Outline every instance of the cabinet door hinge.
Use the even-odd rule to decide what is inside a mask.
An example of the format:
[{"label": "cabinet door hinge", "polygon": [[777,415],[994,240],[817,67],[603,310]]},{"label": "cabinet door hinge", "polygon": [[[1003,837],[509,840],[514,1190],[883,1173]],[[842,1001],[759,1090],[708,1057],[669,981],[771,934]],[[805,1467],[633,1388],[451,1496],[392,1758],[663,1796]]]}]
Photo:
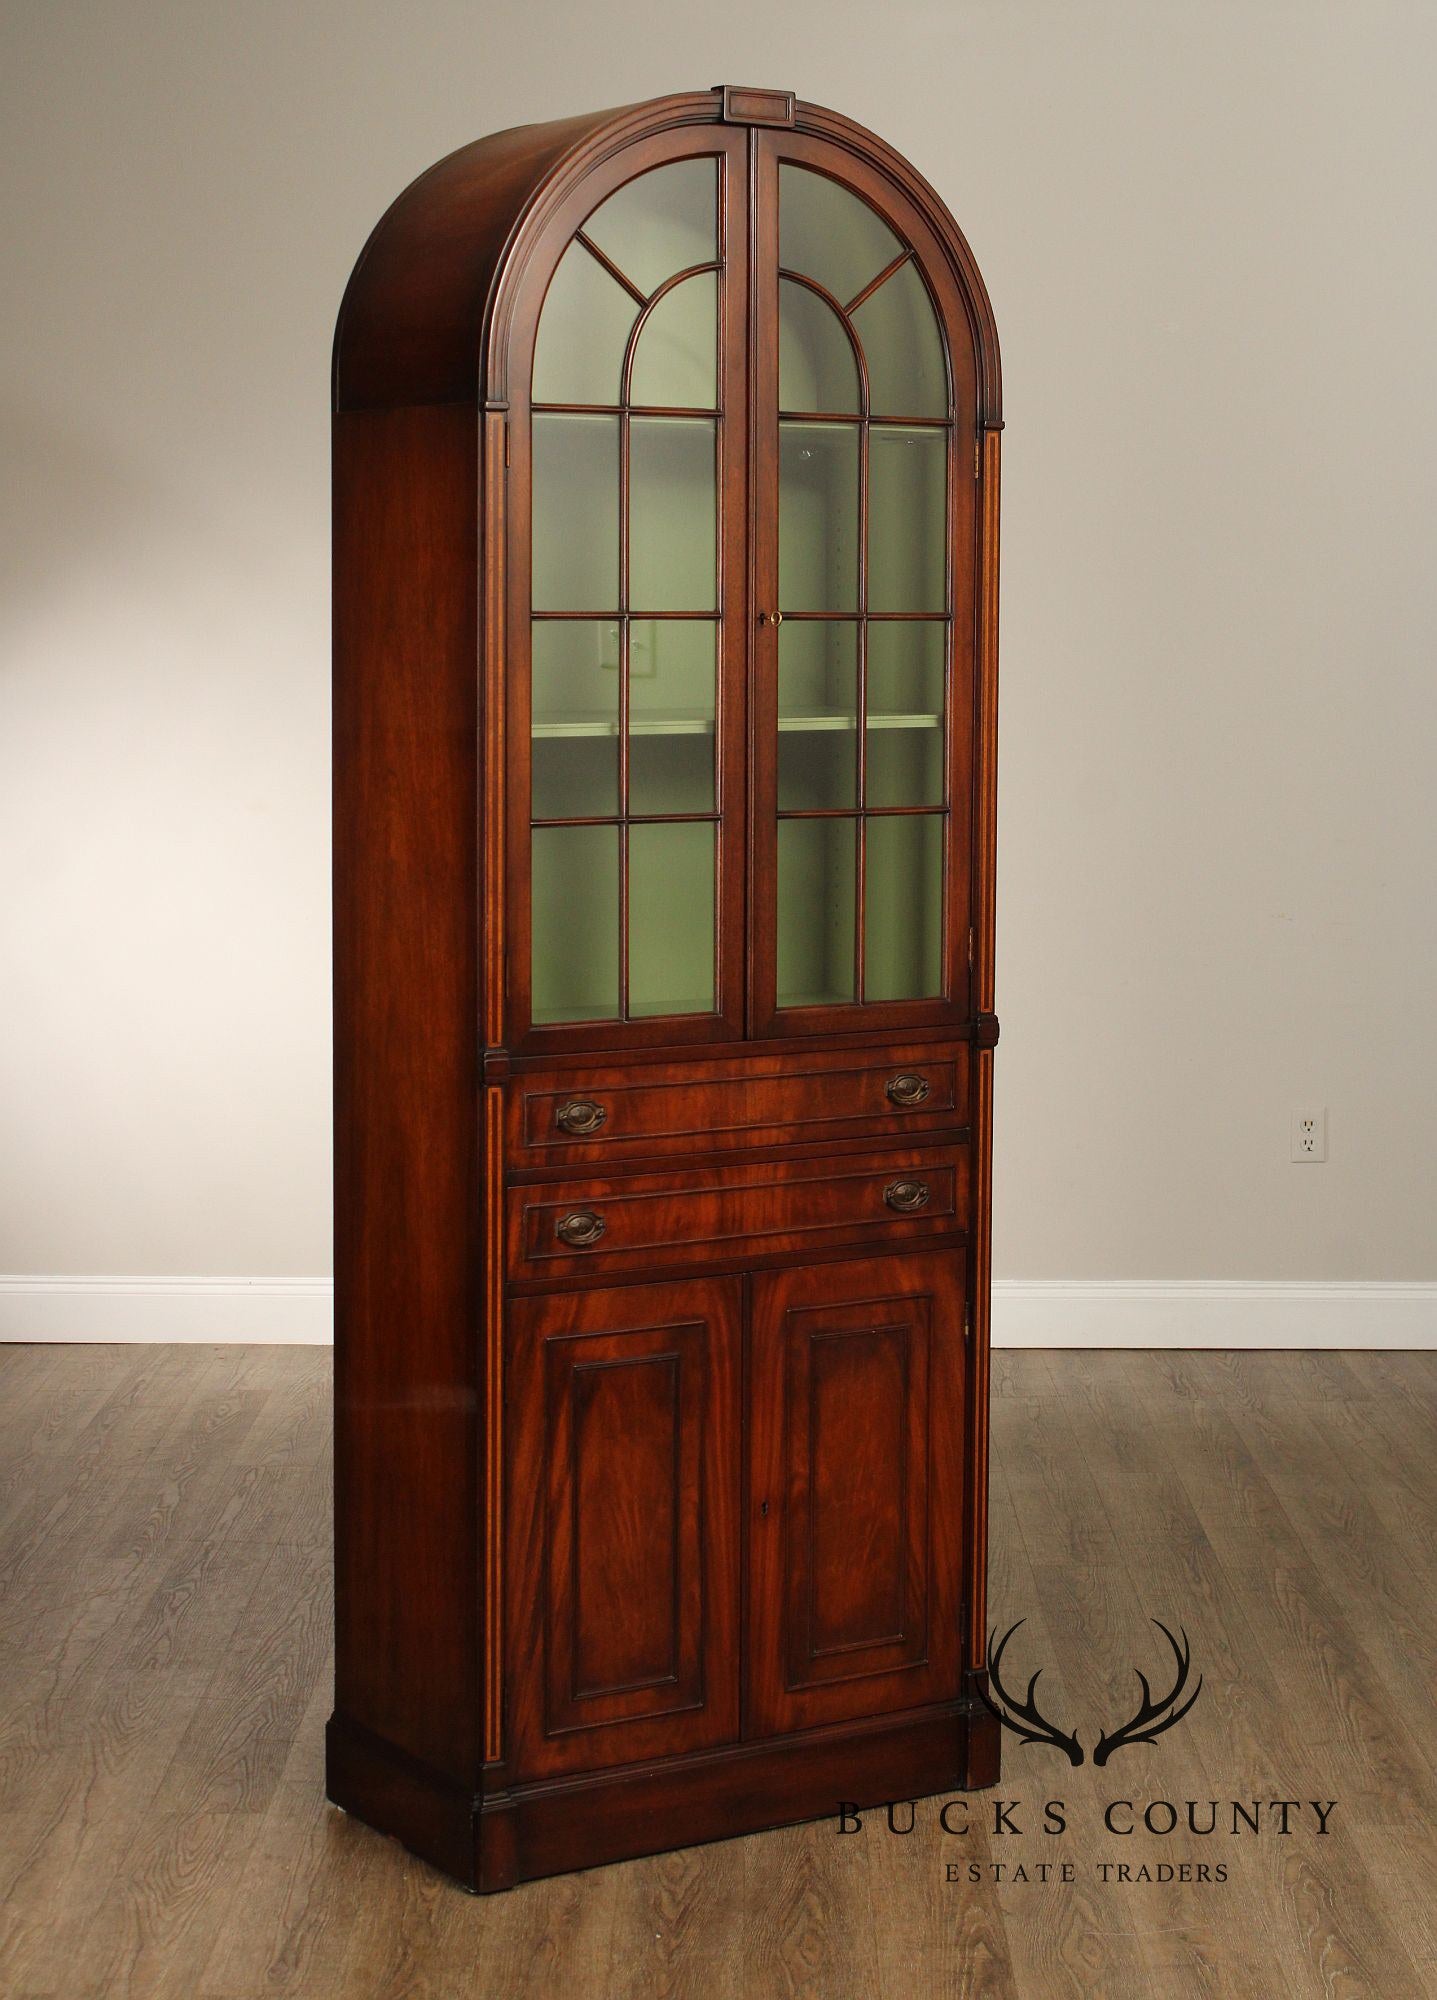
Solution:
[{"label": "cabinet door hinge", "polygon": [[511,460],[510,453],[510,426],[506,417],[503,424],[503,463],[506,470],[510,467]]},{"label": "cabinet door hinge", "polygon": [[974,439],[974,477],[977,481],[981,476],[982,437],[981,433]]}]

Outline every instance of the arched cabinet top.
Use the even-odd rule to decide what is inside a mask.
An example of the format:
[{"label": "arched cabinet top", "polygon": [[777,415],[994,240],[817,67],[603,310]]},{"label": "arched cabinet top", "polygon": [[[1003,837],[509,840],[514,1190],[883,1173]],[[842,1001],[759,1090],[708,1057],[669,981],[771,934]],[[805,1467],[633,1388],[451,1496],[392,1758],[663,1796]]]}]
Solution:
[{"label": "arched cabinet top", "polygon": [[447,403],[504,404],[507,399],[507,333],[531,253],[552,214],[595,169],[622,152],[681,126],[773,124],[821,139],[856,156],[890,180],[924,217],[947,257],[970,318],[977,364],[978,420],[986,428],[1002,423],[998,341],[986,288],[962,233],[938,195],[900,154],[850,119],[779,93],[714,88],[552,123],[515,128],[478,140],[438,162],[400,194],[374,229],[349,279],[334,336],[333,397],[335,411]]}]

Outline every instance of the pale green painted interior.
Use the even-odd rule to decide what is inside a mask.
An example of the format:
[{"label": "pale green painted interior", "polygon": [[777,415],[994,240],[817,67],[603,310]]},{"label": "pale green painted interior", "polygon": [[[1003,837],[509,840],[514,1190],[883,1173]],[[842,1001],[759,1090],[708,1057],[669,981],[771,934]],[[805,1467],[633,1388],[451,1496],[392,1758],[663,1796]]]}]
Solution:
[{"label": "pale green painted interior", "polygon": [[566,620],[534,622],[532,636],[531,697],[532,711],[532,816],[536,819],[615,815],[618,809],[619,627],[614,621]]},{"label": "pale green painted interior", "polygon": [[947,437],[945,430],[874,426],[870,432],[869,504],[869,610],[942,613],[946,607],[945,556]]},{"label": "pale green painted interior", "polygon": [[827,176],[793,163],[780,167],[780,267],[818,281],[843,308],[905,248],[886,223],[860,197]]},{"label": "pale green painted interior", "polygon": [[632,824],[629,828],[629,1012],[633,1016],[713,1012],[715,1001],[715,824],[698,822]]},{"label": "pale green painted interior", "polygon": [[819,620],[798,622],[790,620],[780,628],[778,683],[778,806],[780,811],[857,807],[857,626],[855,621]]},{"label": "pale green painted interior", "polygon": [[779,606],[783,611],[854,612],[858,603],[858,494],[860,433],[857,425],[784,422],[780,425]]},{"label": "pale green painted interior", "polygon": [[779,401],[781,410],[799,413],[826,412],[857,415],[859,411],[859,378],[853,346],[839,317],[823,298],[794,280],[784,279],[779,284]]},{"label": "pale green painted interior", "polygon": [[853,314],[853,325],[863,347],[869,378],[870,413],[879,416],[945,419],[948,413],[948,384],[942,344],[933,305],[915,263],[911,259],[890,276]]},{"label": "pale green painted interior", "polygon": [[777,995],[779,1007],[827,1005],[855,1000],[856,818],[780,820],[778,830],[777,906]]},{"label": "pale green painted interior", "polygon": [[614,613],[618,608],[619,536],[619,419],[613,415],[551,414],[533,417],[532,602],[535,610],[577,610]]},{"label": "pale green painted interior", "polygon": [[539,827],[532,831],[532,921],[535,941],[532,966],[532,1017],[537,1024],[615,1017],[619,1003],[618,913],[619,909],[619,830],[616,825]]},{"label": "pale green painted interior", "polygon": [[942,622],[870,622],[867,628],[867,805],[875,807],[943,805],[946,625]]},{"label": "pale green painted interior", "polygon": [[870,816],[866,822],[866,925],[864,995],[870,1001],[931,997],[941,993],[942,832],[946,821],[941,813],[910,816]]},{"label": "pale green painted interior", "polygon": [[536,403],[618,404],[624,355],[640,307],[632,297],[583,245],[575,240],[565,252],[550,283],[536,339],[531,395]]},{"label": "pale green painted interior", "polygon": [[717,408],[717,274],[709,271],[684,280],[663,295],[653,307],[638,336],[630,385],[630,400],[633,405],[711,409]]},{"label": "pale green painted interior", "polygon": [[631,421],[629,537],[629,598],[631,611],[712,611],[716,605],[716,567],[715,420],[704,418],[632,417]]},{"label": "pale green painted interior", "polygon": [[[596,209],[583,225],[583,231],[625,274],[644,296],[651,296],[660,285],[683,269],[717,261],[717,161],[709,157],[674,162],[643,174],[625,184]],[[575,327],[575,338],[583,338],[583,327]]]},{"label": "pale green painted interior", "polygon": [[630,629],[629,680],[629,780],[631,812],[642,815],[712,812],[715,802],[716,622],[668,619],[632,621]]}]

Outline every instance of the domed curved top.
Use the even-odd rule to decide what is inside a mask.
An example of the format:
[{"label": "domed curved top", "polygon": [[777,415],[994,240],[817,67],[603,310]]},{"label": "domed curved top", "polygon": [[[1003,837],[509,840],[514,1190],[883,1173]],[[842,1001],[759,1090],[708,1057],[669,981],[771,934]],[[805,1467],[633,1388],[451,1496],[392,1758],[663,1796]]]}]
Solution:
[{"label": "domed curved top", "polygon": [[853,121],[782,92],[718,87],[490,135],[450,154],[409,185],[378,222],[350,276],[336,327],[333,363],[334,411],[505,399],[506,364],[503,336],[506,280],[551,211],[598,163],[642,140],[680,126],[712,124],[777,124],[831,141],[874,164],[915,203],[942,244],[970,314],[978,365],[978,420],[989,427],[1002,422],[998,340],[986,288],[962,233],[935,191],[896,151]]}]

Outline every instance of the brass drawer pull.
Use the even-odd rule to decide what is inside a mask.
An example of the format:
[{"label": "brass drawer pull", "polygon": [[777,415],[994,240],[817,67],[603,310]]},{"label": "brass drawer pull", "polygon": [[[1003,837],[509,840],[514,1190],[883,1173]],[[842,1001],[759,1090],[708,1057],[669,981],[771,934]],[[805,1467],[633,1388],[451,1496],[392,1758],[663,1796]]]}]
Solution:
[{"label": "brass drawer pull", "polygon": [[579,1099],[567,1101],[557,1108],[555,1115],[556,1126],[573,1136],[588,1136],[598,1131],[606,1121],[607,1112],[605,1107],[592,1101]]},{"label": "brass drawer pull", "polygon": [[903,1073],[891,1079],[885,1087],[885,1093],[894,1105],[904,1108],[915,1106],[925,1101],[930,1093],[930,1085],[926,1077],[913,1073]]},{"label": "brass drawer pull", "polygon": [[576,1248],[588,1247],[598,1242],[606,1231],[606,1222],[602,1216],[591,1211],[577,1211],[561,1217],[555,1225],[556,1235],[567,1244]]},{"label": "brass drawer pull", "polygon": [[882,1197],[888,1206],[898,1212],[907,1213],[919,1210],[928,1203],[931,1191],[925,1182],[914,1180],[898,1180],[887,1184]]}]

